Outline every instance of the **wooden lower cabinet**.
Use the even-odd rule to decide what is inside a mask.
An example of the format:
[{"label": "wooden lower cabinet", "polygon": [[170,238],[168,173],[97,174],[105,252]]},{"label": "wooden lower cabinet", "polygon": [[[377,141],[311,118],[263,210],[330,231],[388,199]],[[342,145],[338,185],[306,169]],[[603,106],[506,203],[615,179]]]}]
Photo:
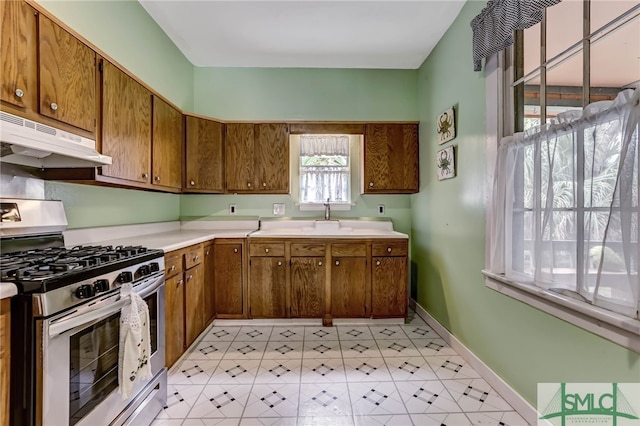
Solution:
[{"label": "wooden lower cabinet", "polygon": [[11,319],[10,310],[11,298],[5,298],[0,300],[0,390],[0,426],[9,425],[9,419],[10,371],[10,342],[11,338],[10,331]]},{"label": "wooden lower cabinet", "polygon": [[244,240],[216,240],[214,244],[214,277],[215,309],[217,318],[238,319],[247,318],[247,313],[245,295],[245,281],[243,267]]},{"label": "wooden lower cabinet", "polygon": [[249,273],[251,281],[251,285],[249,290],[250,296],[250,316],[253,318],[284,318],[286,315],[286,269],[284,257],[252,257],[250,261],[250,266]]},{"label": "wooden lower cabinet", "polygon": [[215,317],[216,313],[215,308],[215,296],[214,273],[215,262],[214,261],[214,244],[210,244],[204,246],[203,275],[204,275],[203,280],[205,320],[205,326],[211,323]]},{"label": "wooden lower cabinet", "polygon": [[203,276],[204,270],[202,263],[195,266],[185,271],[184,275],[185,287],[185,347],[187,348],[191,345],[206,326],[205,311],[205,297]]},{"label": "wooden lower cabinet", "polygon": [[185,304],[184,285],[184,280],[181,273],[165,280],[165,331],[166,341],[165,362],[168,367],[172,366],[180,357],[184,351],[184,309]]},{"label": "wooden lower cabinet", "polygon": [[372,264],[372,315],[374,318],[387,317],[405,317],[407,310],[407,257],[374,257]]},{"label": "wooden lower cabinet", "polygon": [[290,317],[296,317],[321,318],[324,314],[325,302],[326,266],[325,261],[325,257],[292,257],[290,265],[291,271],[291,296]]},{"label": "wooden lower cabinet", "polygon": [[331,315],[334,317],[363,317],[367,316],[367,288],[366,284],[367,274],[367,259],[363,257],[333,257],[331,268]]}]

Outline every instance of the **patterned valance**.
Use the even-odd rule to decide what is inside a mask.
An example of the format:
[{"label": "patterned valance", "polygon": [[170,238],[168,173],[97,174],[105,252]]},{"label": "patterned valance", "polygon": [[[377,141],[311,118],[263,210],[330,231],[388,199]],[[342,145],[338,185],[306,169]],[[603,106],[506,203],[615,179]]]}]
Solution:
[{"label": "patterned valance", "polygon": [[345,156],[349,155],[349,135],[301,135],[300,140],[300,156],[336,155]]},{"label": "patterned valance", "polygon": [[473,56],[474,72],[482,69],[481,60],[508,47],[514,43],[514,31],[528,28],[538,23],[543,19],[544,9],[557,4],[563,0],[489,0],[486,7],[470,23],[473,33]]}]

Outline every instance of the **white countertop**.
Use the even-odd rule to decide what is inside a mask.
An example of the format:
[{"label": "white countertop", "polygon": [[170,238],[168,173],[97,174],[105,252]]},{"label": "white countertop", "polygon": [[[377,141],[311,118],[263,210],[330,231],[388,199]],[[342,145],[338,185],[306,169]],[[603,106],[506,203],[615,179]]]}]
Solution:
[{"label": "white countertop", "polygon": [[11,297],[17,294],[17,288],[14,284],[5,282],[0,282],[0,299],[3,299]]}]

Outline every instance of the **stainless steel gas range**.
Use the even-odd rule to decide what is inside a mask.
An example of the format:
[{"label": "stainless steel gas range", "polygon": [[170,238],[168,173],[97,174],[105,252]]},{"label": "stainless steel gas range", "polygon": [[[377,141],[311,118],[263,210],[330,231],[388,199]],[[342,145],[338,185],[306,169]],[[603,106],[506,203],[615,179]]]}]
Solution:
[{"label": "stainless steel gas range", "polygon": [[[19,294],[12,298],[11,360],[11,391],[10,424],[15,425],[98,425],[149,424],[167,402],[167,374],[165,366],[164,261],[163,252],[142,247],[84,246],[65,249],[62,233],[67,224],[62,203],[57,201],[1,199],[0,244],[0,280],[16,284]],[[123,399],[118,392],[119,332],[121,310],[130,300],[120,298],[120,286],[128,281],[148,305],[150,322],[152,379],[138,383],[130,397]]]}]

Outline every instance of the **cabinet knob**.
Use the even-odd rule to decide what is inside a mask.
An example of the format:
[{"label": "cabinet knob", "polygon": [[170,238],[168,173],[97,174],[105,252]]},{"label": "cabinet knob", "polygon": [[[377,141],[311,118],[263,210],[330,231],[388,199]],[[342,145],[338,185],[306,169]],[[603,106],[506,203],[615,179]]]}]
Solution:
[{"label": "cabinet knob", "polygon": [[25,95],[24,94],[23,90],[22,90],[18,88],[18,89],[14,90],[16,91],[14,92],[16,97],[21,98]]},{"label": "cabinet knob", "polygon": [[189,282],[191,279],[192,281],[193,275],[190,274],[188,278]]},{"label": "cabinet knob", "polygon": [[380,261],[376,261],[376,265],[379,266],[380,266],[381,262]]},{"label": "cabinet knob", "polygon": [[191,186],[194,186],[195,185],[195,181],[193,180],[191,180],[190,183]]},{"label": "cabinet knob", "polygon": [[160,176],[156,176],[155,180],[158,182],[162,179],[161,178]]},{"label": "cabinet knob", "polygon": [[373,187],[374,185],[373,181],[372,183],[371,181],[369,184],[369,187]]},{"label": "cabinet knob", "polygon": [[392,252],[392,248],[390,247],[388,247],[387,250],[388,253],[391,253]]},{"label": "cabinet knob", "polygon": [[198,261],[199,260],[199,256],[197,254],[194,258],[194,261]]},{"label": "cabinet knob", "polygon": [[238,249],[236,247],[234,250],[234,253],[238,253]]},{"label": "cabinet knob", "polygon": [[264,187],[268,186],[267,185],[266,182],[263,182],[262,185]]},{"label": "cabinet knob", "polygon": [[149,177],[148,173],[143,173],[142,176],[142,178],[147,179]]},{"label": "cabinet knob", "polygon": [[323,264],[323,263],[321,260],[319,263],[318,261],[318,266],[322,266]]},{"label": "cabinet knob", "polygon": [[265,253],[269,253],[269,248],[265,248]]},{"label": "cabinet knob", "polygon": [[280,261],[278,261],[277,265],[280,266],[282,266],[282,262]]},{"label": "cabinet knob", "polygon": [[252,186],[250,182],[248,182],[247,185],[249,187],[251,187]]},{"label": "cabinet knob", "polygon": [[58,108],[58,107],[57,103],[53,102],[54,103],[51,103],[50,107],[52,111],[56,111]]},{"label": "cabinet knob", "polygon": [[170,271],[174,271],[176,268],[175,264],[174,266],[173,264],[170,268]]},{"label": "cabinet knob", "polygon": [[335,264],[337,266],[339,266],[340,262],[338,261],[336,261]]},{"label": "cabinet knob", "polygon": [[182,279],[178,281],[177,285],[179,286],[184,284],[184,282]]},{"label": "cabinet knob", "polygon": [[205,253],[205,256],[208,256],[210,252],[208,249]]}]

